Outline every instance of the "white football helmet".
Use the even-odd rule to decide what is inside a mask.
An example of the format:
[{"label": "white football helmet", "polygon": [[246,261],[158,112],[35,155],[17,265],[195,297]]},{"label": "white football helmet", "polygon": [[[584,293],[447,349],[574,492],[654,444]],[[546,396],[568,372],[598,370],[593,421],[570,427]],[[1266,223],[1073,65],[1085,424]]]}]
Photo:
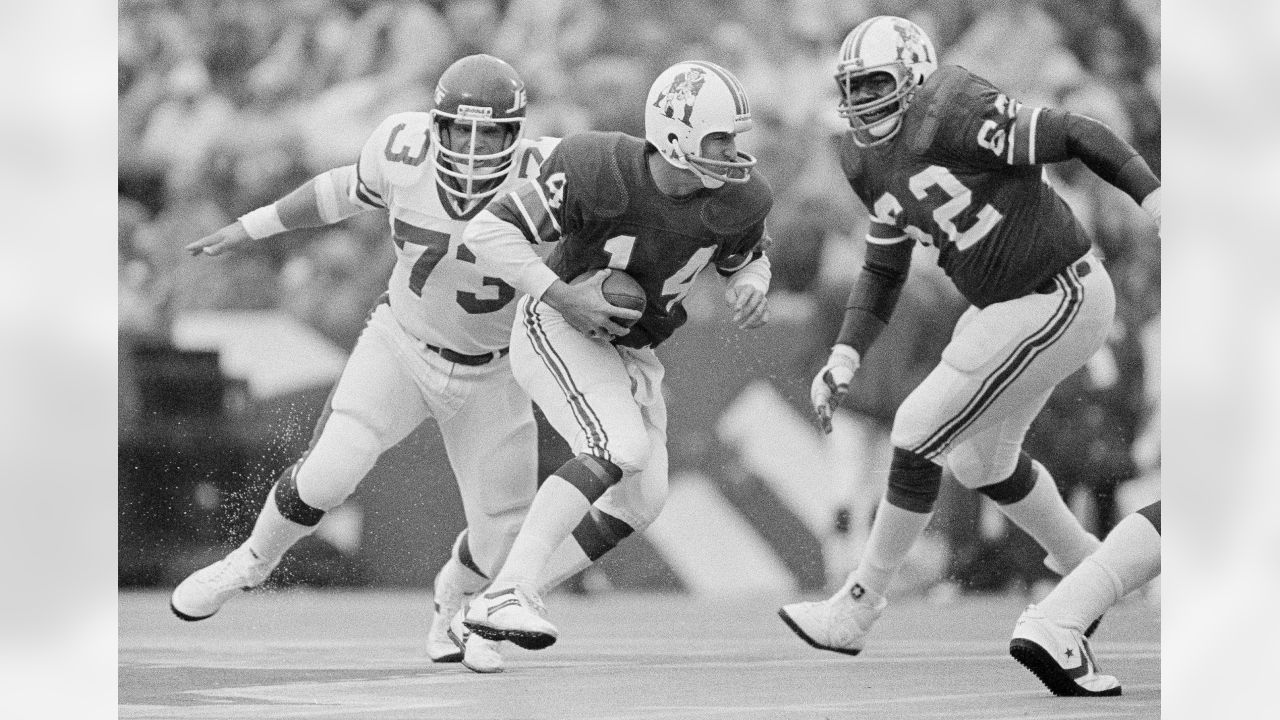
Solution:
[{"label": "white football helmet", "polygon": [[740,134],[752,129],[752,119],[746,94],[740,82],[724,68],[706,61],[684,61],[670,67],[658,76],[649,91],[645,109],[645,137],[672,166],[693,172],[707,188],[717,188],[726,183],[745,183],[749,178],[750,170],[757,162],[755,158],[740,151],[735,161],[702,157],[702,141],[707,135],[718,132]]},{"label": "white football helmet", "polygon": [[[891,16],[877,16],[861,23],[847,35],[842,44],[835,76],[841,95],[838,113],[849,121],[855,142],[864,147],[888,142],[898,133],[903,114],[909,106],[915,91],[938,67],[936,51],[929,37],[915,24],[902,18]],[[875,73],[888,73],[894,79],[895,89],[889,93],[863,101],[854,94],[854,81]]]},{"label": "white football helmet", "polygon": [[[517,144],[523,133],[527,97],[524,83],[516,71],[507,63],[490,55],[478,54],[465,57],[450,65],[440,76],[435,92],[435,106],[430,112],[432,141],[438,151],[432,156],[432,164],[443,190],[464,203],[487,199],[496,193],[499,185],[512,170]],[[477,127],[483,123],[493,123],[507,129],[505,145],[496,152],[481,155],[474,150]],[[471,134],[471,151],[454,152],[441,137],[446,124]]]}]

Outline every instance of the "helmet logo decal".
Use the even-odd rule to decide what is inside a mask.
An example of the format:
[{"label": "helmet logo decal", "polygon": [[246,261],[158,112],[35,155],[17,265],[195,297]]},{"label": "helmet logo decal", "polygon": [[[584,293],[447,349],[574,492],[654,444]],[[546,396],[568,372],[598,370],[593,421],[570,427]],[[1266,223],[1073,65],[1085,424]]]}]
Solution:
[{"label": "helmet logo decal", "polygon": [[897,49],[898,60],[911,66],[923,61],[928,62],[934,60],[929,55],[928,49],[917,25],[895,22],[892,27],[902,40]]},{"label": "helmet logo decal", "polygon": [[520,109],[526,106],[527,102],[527,96],[525,87],[522,85],[514,89],[513,94],[513,105],[505,111],[509,113]]},{"label": "helmet logo decal", "polygon": [[479,106],[464,104],[459,104],[456,113],[458,119],[480,120],[492,118],[493,114],[493,108],[486,106]]},{"label": "helmet logo decal", "polygon": [[653,105],[661,109],[666,117],[676,119],[686,125],[692,126],[690,119],[693,109],[693,103],[706,81],[706,71],[699,67],[690,67],[684,72],[677,74],[667,88],[658,94]]}]

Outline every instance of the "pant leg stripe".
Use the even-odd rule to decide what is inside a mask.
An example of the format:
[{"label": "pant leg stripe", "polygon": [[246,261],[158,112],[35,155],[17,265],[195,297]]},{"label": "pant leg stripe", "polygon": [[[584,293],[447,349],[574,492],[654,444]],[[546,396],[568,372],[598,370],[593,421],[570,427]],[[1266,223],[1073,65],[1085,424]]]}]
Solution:
[{"label": "pant leg stripe", "polygon": [[1034,360],[1057,341],[1071,325],[1080,312],[1083,298],[1083,288],[1073,269],[1068,273],[1069,279],[1060,276],[1056,280],[1060,289],[1064,290],[1064,297],[1058,308],[1042,328],[1026,338],[997,369],[987,376],[979,389],[962,410],[946,422],[925,441],[912,450],[931,459],[947,448],[957,435],[973,424],[1027,368]]},{"label": "pant leg stripe", "polygon": [[534,308],[534,302],[527,298],[523,300],[523,324],[535,353],[543,362],[557,383],[568,402],[576,420],[585,433],[592,454],[612,462],[612,458],[607,448],[608,439],[603,426],[595,412],[585,400],[584,395],[577,387],[559,355],[551,345],[542,324],[540,317]]}]

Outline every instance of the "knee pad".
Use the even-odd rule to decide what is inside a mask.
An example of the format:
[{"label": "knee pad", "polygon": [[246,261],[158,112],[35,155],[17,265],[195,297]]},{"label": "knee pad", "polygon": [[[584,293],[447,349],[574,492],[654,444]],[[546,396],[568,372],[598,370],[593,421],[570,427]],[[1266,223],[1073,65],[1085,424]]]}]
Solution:
[{"label": "knee pad", "polygon": [[285,519],[303,526],[312,527],[318,524],[326,512],[303,501],[298,494],[296,483],[296,476],[301,460],[286,470],[280,477],[275,485],[272,493],[277,509]]},{"label": "knee pad", "polygon": [[1035,487],[1038,477],[1037,464],[1025,452],[1021,452],[1013,471],[1008,477],[1000,481],[974,488],[979,492],[985,495],[1001,505],[1007,505],[1015,503],[1027,497]]},{"label": "knee pad", "polygon": [[916,513],[927,513],[931,512],[939,492],[942,472],[941,466],[919,454],[895,447],[888,480],[886,500],[897,507]]},{"label": "knee pad", "polygon": [[966,488],[973,490],[1000,482],[1010,477],[1015,471],[1020,460],[1019,456],[1002,453],[997,457],[992,445],[979,443],[971,439],[955,447],[947,453],[947,464],[959,483]]},{"label": "knee pad", "polygon": [[621,480],[624,471],[619,466],[609,461],[592,455],[580,454],[566,462],[554,474],[566,481],[581,492],[588,502],[593,503],[607,490]]},{"label": "knee pad", "polygon": [[592,507],[572,533],[575,540],[589,559],[594,562],[634,532],[634,528],[625,522],[594,507]]},{"label": "knee pad", "polygon": [[298,495],[307,505],[327,511],[343,503],[372,468],[384,448],[373,430],[363,423],[348,415],[335,412],[329,419],[315,445],[299,462],[296,478]]}]

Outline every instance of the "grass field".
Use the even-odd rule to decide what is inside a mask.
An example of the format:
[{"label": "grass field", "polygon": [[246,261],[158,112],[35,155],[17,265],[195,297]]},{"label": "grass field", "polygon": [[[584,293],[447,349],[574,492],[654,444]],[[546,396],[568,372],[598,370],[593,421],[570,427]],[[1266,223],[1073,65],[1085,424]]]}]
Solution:
[{"label": "grass field", "polygon": [[431,607],[428,593],[406,591],[289,591],[246,593],[206,622],[184,623],[169,613],[166,592],[121,592],[119,596],[119,718],[176,719],[372,718],[430,720],[546,719],[565,720],[680,719],[785,720],[850,718],[1047,719],[1160,717],[1159,612],[1142,600],[1127,601],[1109,613],[1093,644],[1100,666],[1121,680],[1125,693],[1119,698],[1055,698],[1006,654],[1008,635],[1026,600],[1020,597],[961,598],[944,604],[909,599],[893,604],[884,614],[866,651],[856,658],[810,649],[775,616],[780,597],[717,599],[668,594],[553,595],[547,604],[563,635],[555,647],[535,652],[508,648],[506,673],[479,676],[456,664],[431,664],[422,646]]}]

